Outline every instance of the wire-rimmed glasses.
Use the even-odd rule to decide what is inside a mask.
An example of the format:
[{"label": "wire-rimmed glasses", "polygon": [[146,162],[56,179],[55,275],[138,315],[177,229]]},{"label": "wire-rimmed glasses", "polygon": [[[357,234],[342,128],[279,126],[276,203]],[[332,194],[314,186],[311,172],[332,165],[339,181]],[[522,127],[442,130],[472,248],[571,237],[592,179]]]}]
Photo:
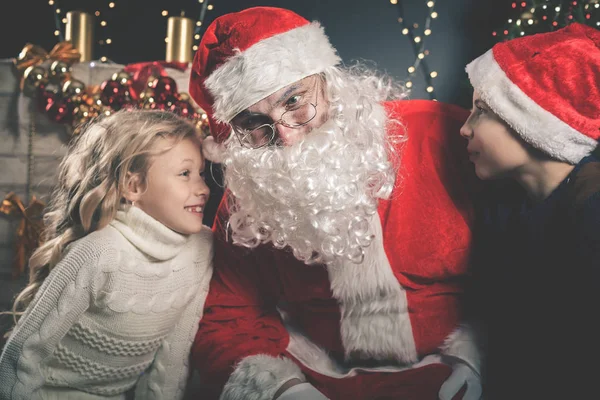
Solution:
[{"label": "wire-rimmed glasses", "polygon": [[242,146],[253,149],[259,149],[274,144],[276,140],[276,125],[282,125],[289,128],[295,129],[300,128],[308,124],[316,117],[317,111],[319,83],[320,78],[317,76],[315,86],[315,102],[306,102],[295,105],[288,106],[287,109],[278,120],[270,124],[264,123],[258,125],[254,127],[251,126],[243,128],[232,124],[236,136]]}]

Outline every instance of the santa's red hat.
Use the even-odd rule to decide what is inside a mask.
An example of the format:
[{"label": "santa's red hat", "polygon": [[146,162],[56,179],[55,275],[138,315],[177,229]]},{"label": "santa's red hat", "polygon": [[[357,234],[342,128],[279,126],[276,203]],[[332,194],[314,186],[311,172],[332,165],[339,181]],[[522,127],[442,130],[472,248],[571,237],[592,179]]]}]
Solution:
[{"label": "santa's red hat", "polygon": [[467,65],[466,70],[474,89],[479,92],[482,99],[528,143],[556,159],[575,164],[594,150],[600,137],[600,31],[583,24],[573,23],[564,28],[551,32],[525,36],[496,44],[490,50]]},{"label": "santa's red hat", "polygon": [[313,74],[322,72],[328,67],[338,64],[340,59],[328,39],[319,23],[311,22],[289,10],[271,7],[252,7],[239,12],[224,15],[214,20],[204,33],[193,61],[189,92],[192,97],[207,113],[211,126],[212,135],[217,143],[223,143],[229,136],[230,130],[227,125],[238,113],[287,85]]}]

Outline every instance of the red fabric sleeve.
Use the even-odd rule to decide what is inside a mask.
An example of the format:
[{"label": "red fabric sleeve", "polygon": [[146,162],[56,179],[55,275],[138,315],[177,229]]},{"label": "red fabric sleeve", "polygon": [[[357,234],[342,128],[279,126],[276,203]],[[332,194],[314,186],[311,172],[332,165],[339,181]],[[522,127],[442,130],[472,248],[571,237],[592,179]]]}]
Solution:
[{"label": "red fabric sleeve", "polygon": [[213,228],[215,239],[214,271],[202,319],[192,347],[191,360],[193,368],[199,372],[203,383],[203,395],[210,399],[218,397],[238,362],[245,357],[258,354],[265,354],[273,356],[283,355],[290,339],[275,307],[278,295],[268,288],[276,288],[276,274],[267,271],[274,263],[261,259],[260,266],[255,259],[261,251],[254,251],[226,242],[225,234],[228,215],[226,204],[226,193],[217,212]]}]

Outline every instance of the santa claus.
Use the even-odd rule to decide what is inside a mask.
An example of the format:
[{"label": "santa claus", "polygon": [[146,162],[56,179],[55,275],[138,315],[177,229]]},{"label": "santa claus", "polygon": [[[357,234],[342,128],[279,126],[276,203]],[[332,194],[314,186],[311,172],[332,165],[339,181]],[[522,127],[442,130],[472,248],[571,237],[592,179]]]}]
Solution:
[{"label": "santa claus", "polygon": [[475,177],[458,130],[469,114],[459,107],[434,101],[406,99],[402,88],[369,68],[345,67],[318,22],[312,23],[287,9],[256,7],[218,17],[207,29],[195,56],[189,92],[209,116],[213,135],[204,142],[206,157],[222,164],[227,191],[215,218],[215,271],[192,353],[192,362],[205,383],[201,398],[241,399],[478,399],[481,395],[480,356],[472,327],[463,318],[460,305],[471,246],[474,209],[471,196]]}]

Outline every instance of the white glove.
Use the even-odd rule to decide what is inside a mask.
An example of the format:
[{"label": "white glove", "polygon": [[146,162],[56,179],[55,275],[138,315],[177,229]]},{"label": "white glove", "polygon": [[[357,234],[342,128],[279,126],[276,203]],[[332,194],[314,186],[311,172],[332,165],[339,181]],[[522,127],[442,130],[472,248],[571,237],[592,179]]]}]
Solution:
[{"label": "white glove", "polygon": [[480,400],[482,397],[482,388],[481,379],[478,373],[473,370],[470,366],[465,363],[458,361],[452,363],[452,373],[441,387],[438,395],[440,400],[450,400],[458,393],[465,383],[467,384],[467,388],[462,400]]},{"label": "white glove", "polygon": [[309,383],[305,382],[293,386],[288,389],[279,396],[276,400],[330,400],[326,397],[313,386]]}]

